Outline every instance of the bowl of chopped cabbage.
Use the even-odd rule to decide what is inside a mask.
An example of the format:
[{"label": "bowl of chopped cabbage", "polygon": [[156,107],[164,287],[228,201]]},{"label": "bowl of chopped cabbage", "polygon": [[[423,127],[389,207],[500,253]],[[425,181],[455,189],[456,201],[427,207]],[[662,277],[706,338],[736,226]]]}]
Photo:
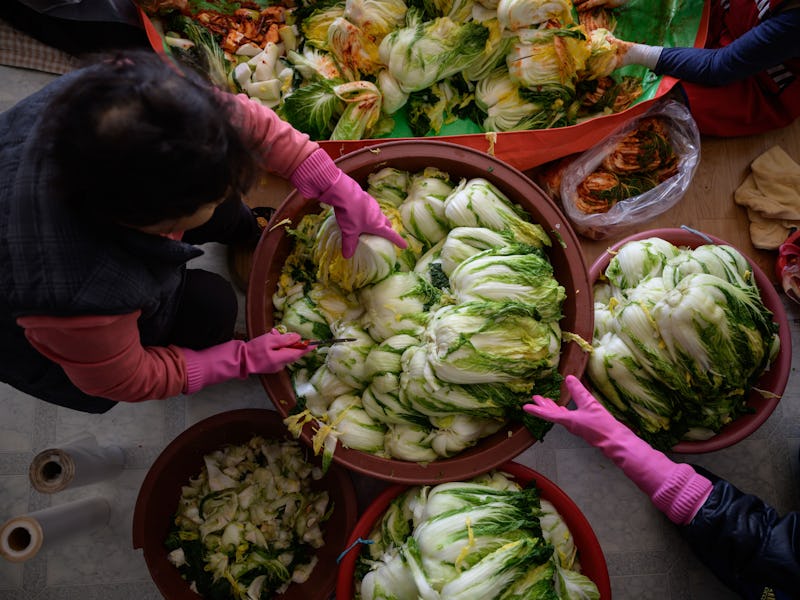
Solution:
[{"label": "bowl of chopped cabbage", "polygon": [[761,269],[736,248],[720,238],[686,228],[643,231],[619,241],[596,260],[590,270],[595,302],[595,335],[585,376],[601,403],[657,449],[693,454],[714,451],[733,445],[757,430],[776,408],[786,385],[791,367],[791,339],[785,309],[771,281]]},{"label": "bowl of chopped cabbage", "polygon": [[[367,507],[350,535],[347,554],[341,559],[335,596],[342,600],[379,597],[378,590],[388,589],[401,598],[434,597],[424,592],[432,587],[444,597],[507,597],[597,598],[607,600],[611,598],[610,582],[604,555],[591,525],[574,502],[554,483],[540,474],[518,463],[508,462],[496,470],[464,482],[451,482],[431,487],[394,485],[388,487]],[[518,596],[514,589],[527,591]]]},{"label": "bowl of chopped cabbage", "polygon": [[268,598],[282,590],[281,598],[327,600],[335,587],[335,563],[357,518],[357,501],[349,473],[334,464],[323,474],[318,460],[303,446],[288,435],[278,412],[264,409],[241,409],[218,414],[195,424],[176,437],[152,464],[140,488],[133,517],[133,547],[141,548],[152,579],[167,600],[226,597]]},{"label": "bowl of chopped cabbage", "polygon": [[588,274],[576,234],[555,204],[527,176],[489,155],[444,141],[387,142],[338,158],[337,164],[375,198],[410,247],[403,252],[381,238],[362,235],[353,260],[342,259],[335,220],[327,208],[294,192],[279,207],[255,251],[247,297],[247,330],[252,337],[278,325],[308,338],[343,337],[356,339],[311,354],[282,373],[262,375],[262,384],[293,432],[327,458],[358,472],[395,482],[412,483],[465,479],[510,460],[545,434],[550,425],[537,419],[526,420],[521,406],[536,392],[568,400],[562,377],[583,372],[593,322]]}]

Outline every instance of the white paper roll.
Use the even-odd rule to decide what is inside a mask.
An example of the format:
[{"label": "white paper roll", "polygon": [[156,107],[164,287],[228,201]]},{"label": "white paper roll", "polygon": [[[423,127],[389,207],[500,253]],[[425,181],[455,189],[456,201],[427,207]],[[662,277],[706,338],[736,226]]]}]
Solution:
[{"label": "white paper roll", "polygon": [[124,465],[124,455],[121,448],[114,446],[100,447],[93,435],[88,434],[60,447],[43,450],[35,456],[29,468],[29,478],[34,489],[41,493],[52,493],[112,478],[120,474]]},{"label": "white paper roll", "polygon": [[107,523],[110,515],[110,505],[105,498],[93,497],[59,505],[10,519],[0,527],[0,556],[11,562],[22,562],[33,558],[43,548],[48,548],[78,534],[87,533]]}]

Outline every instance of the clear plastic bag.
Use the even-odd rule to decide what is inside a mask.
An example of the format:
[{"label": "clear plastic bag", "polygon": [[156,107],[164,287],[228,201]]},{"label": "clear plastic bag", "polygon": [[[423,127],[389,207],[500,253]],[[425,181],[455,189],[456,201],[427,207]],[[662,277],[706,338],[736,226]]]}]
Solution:
[{"label": "clear plastic bag", "polygon": [[[586,237],[597,240],[616,235],[649,221],[676,205],[686,192],[700,160],[700,136],[697,126],[688,109],[682,104],[673,100],[665,100],[657,103],[641,116],[631,120],[590,149],[581,154],[565,168],[560,184],[560,199],[565,213],[578,233]],[[650,123],[653,116],[665,125],[666,137],[677,160],[675,173],[646,191],[614,202],[606,212],[586,212],[578,206],[588,206],[579,192],[579,187],[590,174],[601,179],[611,171],[606,169],[604,161],[614,153],[621,154],[619,144],[625,140],[645,122]],[[626,158],[638,158],[640,164],[647,155],[639,153]],[[647,176],[647,168],[639,171]]]}]

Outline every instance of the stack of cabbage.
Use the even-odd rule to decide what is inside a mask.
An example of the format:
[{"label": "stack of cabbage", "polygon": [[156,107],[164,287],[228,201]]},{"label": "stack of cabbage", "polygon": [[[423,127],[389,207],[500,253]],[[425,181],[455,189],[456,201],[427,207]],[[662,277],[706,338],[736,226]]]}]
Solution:
[{"label": "stack of cabbage", "polygon": [[458,599],[505,600],[523,599],[576,600],[595,600],[600,597],[596,585],[581,572],[572,536],[555,507],[546,500],[541,500],[535,487],[521,488],[501,473],[491,473],[467,482],[450,482],[433,487],[421,486],[413,487],[395,498],[369,535],[371,543],[362,547],[355,572],[356,598],[360,600],[454,600]]},{"label": "stack of cabbage", "polygon": [[[624,110],[642,93],[642,77],[611,74],[617,64],[606,27],[577,23],[571,0],[437,0],[433,2],[410,0],[307,0],[291,3],[273,41],[255,43],[239,32],[230,30],[223,40],[207,31],[209,2],[186,0],[181,12],[171,1],[163,5],[165,40],[175,56],[193,66],[200,65],[215,84],[230,91],[246,93],[255,101],[275,109],[280,116],[315,140],[352,140],[377,137],[439,134],[442,127],[460,119],[465,133],[515,131],[565,126],[595,115]],[[239,7],[238,3],[216,3],[212,9],[249,13],[252,24],[269,23],[258,11]],[[238,38],[242,43],[234,51],[230,47]],[[202,11],[197,22],[190,14]]]},{"label": "stack of cabbage", "polygon": [[309,338],[344,337],[357,339],[313,352],[294,366],[293,379],[300,410],[287,422],[296,434],[305,422],[318,421],[315,448],[329,460],[338,438],[344,446],[373,454],[422,463],[453,455],[500,429],[511,418],[523,421],[539,439],[550,426],[520,410],[534,391],[557,398],[561,380],[558,371],[562,334],[559,324],[565,294],[542,247],[551,244],[546,232],[488,181],[479,178],[454,184],[446,173],[431,167],[415,174],[389,167],[370,174],[368,189],[409,245],[404,251],[379,236],[362,235],[353,258],[345,260],[341,254],[341,234],[331,210],[306,216],[293,231],[294,247],[283,268],[273,300],[276,324]]},{"label": "stack of cabbage", "polygon": [[763,304],[746,258],[728,245],[702,245],[693,250],[679,247],[655,237],[625,244],[611,260],[601,281],[595,285],[595,326],[592,352],[587,371],[605,406],[656,447],[666,450],[682,439],[702,441],[718,433],[723,426],[749,411],[745,400],[756,382],[779,351],[778,325]]},{"label": "stack of cabbage", "polygon": [[[387,135],[395,128],[394,116],[405,106],[405,116],[413,135],[438,134],[442,126],[463,117],[478,125],[470,132],[530,130],[574,124],[577,118],[610,110],[615,98],[629,95],[631,81],[604,81],[604,89],[598,92],[597,79],[608,77],[616,63],[607,28],[590,31],[575,21],[571,0],[447,0],[431,2],[396,0],[308,0],[296,11],[302,44],[286,51],[286,61],[290,68],[278,114],[314,139],[355,139]],[[640,80],[633,85],[641,93]]]}]

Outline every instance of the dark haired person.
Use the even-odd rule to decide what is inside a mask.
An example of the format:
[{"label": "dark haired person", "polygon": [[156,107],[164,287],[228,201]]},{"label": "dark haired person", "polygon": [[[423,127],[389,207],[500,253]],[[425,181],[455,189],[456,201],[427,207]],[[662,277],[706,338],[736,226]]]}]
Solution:
[{"label": "dark haired person", "polygon": [[336,166],[320,146],[278,118],[274,112],[243,95],[227,95],[149,51],[133,51],[65,75],[0,115],[0,366],[0,380],[42,400],[88,412],[105,412],[118,401],[133,402],[195,392],[207,385],[255,373],[276,372],[308,351],[290,348],[300,336],[273,331],[250,341],[232,340],[238,303],[231,284],[216,273],[186,268],[186,261],[203,253],[194,245],[207,242],[236,243],[256,240],[261,233],[253,214],[240,198],[261,168],[288,179],[305,196],[333,206],[342,234],[343,255],[352,256],[361,233],[377,234],[405,246],[374,200]]},{"label": "dark haired person", "polygon": [[663,453],[654,449],[611,415],[574,376],[567,376],[566,385],[577,409],[573,410],[557,405],[552,399],[534,396],[533,403],[524,405],[524,411],[548,421],[561,424],[569,431],[599,449],[623,471],[679,529],[699,559],[725,584],[744,598],[756,600],[768,599],[785,600],[795,599],[800,585],[800,513],[794,512],[782,516],[772,507],[757,497],[743,492],[730,483],[698,467],[673,462]]},{"label": "dark haired person", "polygon": [[[718,136],[735,136],[755,134],[787,126],[800,116],[800,0],[709,0],[710,4],[709,29],[705,48],[665,48],[616,40],[619,66],[634,64],[646,66],[657,74],[673,76],[681,80],[680,88],[683,92],[701,133]],[[602,6],[616,7],[625,4],[625,0],[573,0],[577,10],[583,11]]]}]

